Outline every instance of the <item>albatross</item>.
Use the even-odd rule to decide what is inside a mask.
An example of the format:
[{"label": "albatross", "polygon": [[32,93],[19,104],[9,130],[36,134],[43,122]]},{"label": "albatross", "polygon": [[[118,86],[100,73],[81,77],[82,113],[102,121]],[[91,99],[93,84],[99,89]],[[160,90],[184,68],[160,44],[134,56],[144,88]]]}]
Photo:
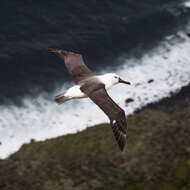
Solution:
[{"label": "albatross", "polygon": [[125,114],[124,110],[117,105],[111,98],[106,91],[118,83],[124,83],[130,85],[130,82],[124,80],[115,73],[110,73],[98,76],[93,73],[85,64],[81,55],[73,52],[63,50],[59,50],[48,48],[48,52],[52,53],[63,60],[66,66],[68,71],[74,80],[76,84],[72,87],[68,89],[65,93],[61,93],[60,95],[55,96],[55,103],[61,104],[69,100],[73,99],[84,98],[89,97],[95,104],[99,106],[108,117],[110,121],[110,124],[116,140],[121,151],[124,149],[126,142],[126,133],[127,127]]}]

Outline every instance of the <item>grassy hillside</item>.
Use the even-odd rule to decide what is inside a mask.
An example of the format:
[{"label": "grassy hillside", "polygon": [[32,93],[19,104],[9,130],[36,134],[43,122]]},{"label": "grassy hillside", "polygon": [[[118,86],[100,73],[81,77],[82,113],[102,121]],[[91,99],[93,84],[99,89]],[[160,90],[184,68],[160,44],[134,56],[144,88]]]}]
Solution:
[{"label": "grassy hillside", "polygon": [[124,153],[120,152],[114,139],[111,129],[108,124],[97,125],[77,134],[64,136],[42,142],[34,142],[23,145],[19,151],[7,159],[0,161],[0,189],[5,190],[86,190],[152,190],[153,188],[156,190],[190,190],[190,106],[175,115],[160,111],[151,109],[146,109],[128,118],[128,124],[127,143]]}]

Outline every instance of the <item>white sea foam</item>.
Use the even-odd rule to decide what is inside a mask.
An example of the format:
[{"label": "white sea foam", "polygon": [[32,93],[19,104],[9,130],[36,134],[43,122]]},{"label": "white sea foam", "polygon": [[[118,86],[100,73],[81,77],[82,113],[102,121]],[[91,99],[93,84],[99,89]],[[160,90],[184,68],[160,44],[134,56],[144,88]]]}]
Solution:
[{"label": "white sea foam", "polygon": [[185,7],[190,8],[190,1],[186,1],[184,4]]},{"label": "white sea foam", "polygon": [[[27,98],[23,100],[24,107],[10,106],[0,106],[0,139],[1,143],[0,148],[0,157],[5,158],[15,151],[17,151],[22,144],[28,142],[32,139],[39,140],[50,138],[83,130],[89,126],[103,122],[109,122],[109,121],[103,112],[94,104],[88,99],[75,100],[68,102],[63,105],[59,106],[54,103],[53,98],[50,100],[44,97],[51,97],[65,90],[65,85],[60,90],[51,94],[41,94],[37,99]],[[125,79],[131,81],[133,85],[129,86],[122,84],[114,87],[108,92],[111,96],[121,107],[125,109],[127,115],[132,114],[135,110],[140,108],[149,103],[157,101],[162,98],[169,96],[171,92],[175,92],[190,82],[190,59],[189,55],[190,49],[190,42],[189,38],[182,34],[178,34],[166,39],[165,42],[160,43],[158,47],[150,51],[140,59],[129,58],[116,72]],[[136,101],[127,104],[126,106],[125,99],[132,98]],[[150,79],[154,80],[150,83],[147,83]],[[132,67],[127,65],[135,65]],[[108,69],[102,72],[108,71]],[[129,64],[131,62],[134,64]]]}]

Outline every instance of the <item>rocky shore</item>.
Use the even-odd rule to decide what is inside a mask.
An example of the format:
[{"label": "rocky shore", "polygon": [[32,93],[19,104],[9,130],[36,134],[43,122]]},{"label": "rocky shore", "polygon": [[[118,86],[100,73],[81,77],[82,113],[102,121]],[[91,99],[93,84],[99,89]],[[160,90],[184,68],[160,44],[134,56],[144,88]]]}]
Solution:
[{"label": "rocky shore", "polygon": [[172,95],[172,97],[164,99],[157,103],[151,104],[136,113],[132,116],[128,117],[128,122],[127,144],[124,152],[120,152],[114,139],[111,129],[108,124],[101,124],[90,128],[76,134],[63,136],[40,142],[33,142],[23,145],[20,150],[4,160],[0,160],[0,190],[75,190],[73,189],[82,190],[151,190],[154,188],[156,190],[190,190],[190,85],[185,87],[178,93]]}]

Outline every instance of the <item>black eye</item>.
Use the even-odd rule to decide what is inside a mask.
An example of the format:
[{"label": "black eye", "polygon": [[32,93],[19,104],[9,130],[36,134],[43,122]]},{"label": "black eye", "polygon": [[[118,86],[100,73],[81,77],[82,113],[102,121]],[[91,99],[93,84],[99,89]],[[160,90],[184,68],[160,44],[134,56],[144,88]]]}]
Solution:
[{"label": "black eye", "polygon": [[117,79],[119,77],[115,76],[113,77]]}]

